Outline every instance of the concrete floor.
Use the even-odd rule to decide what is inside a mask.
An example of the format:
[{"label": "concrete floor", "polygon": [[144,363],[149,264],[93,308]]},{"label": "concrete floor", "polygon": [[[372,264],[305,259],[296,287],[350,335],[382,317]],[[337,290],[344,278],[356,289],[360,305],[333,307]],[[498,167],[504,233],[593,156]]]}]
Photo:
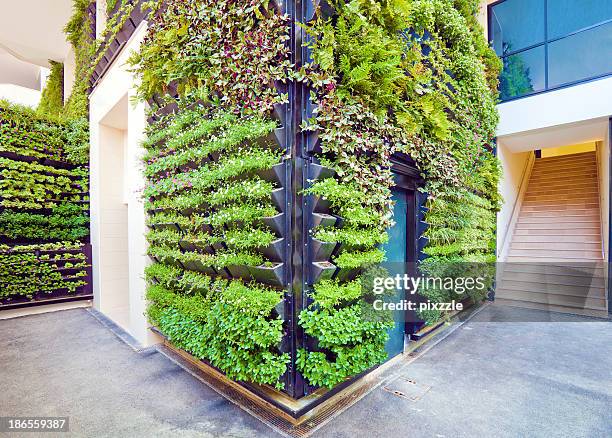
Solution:
[{"label": "concrete floor", "polygon": [[[314,437],[533,437],[612,437],[612,324],[583,318],[550,317],[534,311],[489,306],[413,362],[396,367],[387,374],[393,376],[353,406],[314,433]],[[71,436],[104,437],[267,437],[280,435],[220,396],[154,349],[138,354],[102,325],[87,310],[77,309],[0,321],[0,416],[70,416]],[[407,390],[395,377],[403,377],[417,382],[414,393],[419,399],[414,401],[399,397],[383,388]],[[498,322],[501,315],[511,322]]]}]

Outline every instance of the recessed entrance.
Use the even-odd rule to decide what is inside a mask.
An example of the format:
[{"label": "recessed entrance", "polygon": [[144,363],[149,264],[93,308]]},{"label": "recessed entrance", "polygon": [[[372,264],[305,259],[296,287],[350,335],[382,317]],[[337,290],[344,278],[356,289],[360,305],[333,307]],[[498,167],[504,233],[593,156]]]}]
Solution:
[{"label": "recessed entrance", "polygon": [[99,143],[100,147],[99,162],[99,258],[98,292],[95,303],[96,308],[128,332],[130,327],[130,321],[128,227],[128,196],[126,188],[126,163],[128,112],[128,99],[126,94],[101,120],[99,126]]}]

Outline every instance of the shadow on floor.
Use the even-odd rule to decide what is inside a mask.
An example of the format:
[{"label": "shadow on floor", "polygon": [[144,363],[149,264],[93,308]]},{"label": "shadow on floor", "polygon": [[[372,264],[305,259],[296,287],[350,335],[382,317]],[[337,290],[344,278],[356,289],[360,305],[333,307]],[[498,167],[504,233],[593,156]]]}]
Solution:
[{"label": "shadow on floor", "polygon": [[[391,369],[389,379],[356,404],[314,433],[314,437],[518,437],[607,437],[612,436],[610,409],[612,405],[612,324],[587,318],[543,317],[528,310],[488,306],[413,362]],[[139,354],[122,342],[85,310],[79,309],[0,321],[0,382],[0,416],[69,416],[72,436],[137,437],[231,437],[280,436],[265,425],[223,398],[154,349]],[[406,380],[416,382],[412,394]],[[392,393],[396,389],[403,390],[405,398]]]}]

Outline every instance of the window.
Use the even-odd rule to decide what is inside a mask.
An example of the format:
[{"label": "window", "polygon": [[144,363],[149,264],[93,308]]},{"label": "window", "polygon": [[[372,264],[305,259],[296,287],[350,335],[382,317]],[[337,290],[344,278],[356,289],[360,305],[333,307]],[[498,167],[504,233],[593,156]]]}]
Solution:
[{"label": "window", "polygon": [[612,74],[612,0],[502,0],[489,6],[489,40],[496,53],[502,58],[504,67],[500,77],[500,97],[503,101],[584,81]]}]

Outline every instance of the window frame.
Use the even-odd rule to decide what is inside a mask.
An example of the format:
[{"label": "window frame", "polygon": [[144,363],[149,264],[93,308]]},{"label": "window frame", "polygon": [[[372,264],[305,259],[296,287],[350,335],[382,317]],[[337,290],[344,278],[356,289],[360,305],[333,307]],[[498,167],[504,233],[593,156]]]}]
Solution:
[{"label": "window frame", "polygon": [[[496,54],[503,62],[505,58],[533,49],[544,46],[544,89],[524,94],[499,101],[500,104],[541,94],[570,87],[581,84],[598,80],[612,76],[612,71],[598,75],[562,84],[552,87],[549,86],[549,62],[548,49],[550,44],[599,27],[612,23],[612,18],[600,22],[592,25],[581,28],[554,38],[549,39],[548,34],[548,0],[544,0],[544,41],[519,49],[508,52],[501,56]],[[493,38],[492,32],[491,19],[493,15],[492,9],[496,6],[510,0],[499,0],[487,5],[487,40],[490,47]]]}]

